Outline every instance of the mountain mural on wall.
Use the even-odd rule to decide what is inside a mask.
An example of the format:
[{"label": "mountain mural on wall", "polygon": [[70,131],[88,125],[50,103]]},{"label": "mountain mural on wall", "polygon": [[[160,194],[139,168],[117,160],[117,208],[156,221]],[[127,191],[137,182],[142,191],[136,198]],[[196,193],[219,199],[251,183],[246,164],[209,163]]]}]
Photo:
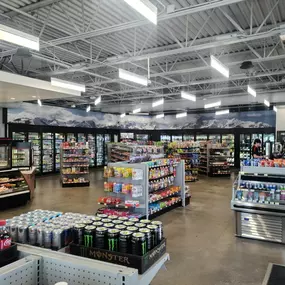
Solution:
[{"label": "mountain mural on wall", "polygon": [[226,114],[228,115],[217,116],[213,113],[199,114],[188,114],[187,117],[176,119],[175,115],[167,115],[161,119],[149,116],[142,116],[130,115],[122,118],[118,115],[96,112],[91,112],[87,113],[83,110],[62,108],[60,107],[40,106],[28,103],[22,103],[8,109],[8,123],[14,123],[35,125],[58,126],[71,127],[94,128],[125,129],[157,130],[168,129],[192,129],[223,128],[231,129],[232,128],[258,128],[275,127],[276,119],[276,113],[271,110],[254,112],[253,111]]}]

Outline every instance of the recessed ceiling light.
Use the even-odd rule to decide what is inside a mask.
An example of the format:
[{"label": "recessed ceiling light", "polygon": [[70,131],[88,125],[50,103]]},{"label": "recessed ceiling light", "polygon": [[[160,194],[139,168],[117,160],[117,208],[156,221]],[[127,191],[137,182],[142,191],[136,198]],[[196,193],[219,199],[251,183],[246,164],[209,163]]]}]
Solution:
[{"label": "recessed ceiling light", "polygon": [[219,107],[221,105],[221,101],[216,102],[207,104],[204,105],[204,107],[205,109],[210,108]]}]

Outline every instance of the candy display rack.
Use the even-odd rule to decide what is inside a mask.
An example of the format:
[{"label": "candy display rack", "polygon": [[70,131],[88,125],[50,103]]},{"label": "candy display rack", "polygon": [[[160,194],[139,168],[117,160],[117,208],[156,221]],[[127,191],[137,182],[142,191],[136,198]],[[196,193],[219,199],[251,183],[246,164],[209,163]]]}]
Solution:
[{"label": "candy display rack", "polygon": [[170,210],[171,209],[178,206],[185,206],[185,169],[184,161],[179,159],[156,159],[152,161],[134,164],[120,163],[109,163],[104,172],[104,176],[108,178],[104,185],[104,189],[107,196],[99,198],[98,203],[106,206],[103,212],[109,214],[124,215],[138,217],[152,218]]},{"label": "candy display rack", "polygon": [[77,187],[88,186],[90,185],[89,174],[89,149],[87,143],[65,142],[61,146],[61,179],[62,187]]},{"label": "candy display rack", "polygon": [[283,234],[285,230],[285,167],[253,166],[242,166],[237,179],[233,186],[231,206],[235,213],[236,235],[240,237],[277,242],[281,243],[285,243],[285,235]]}]

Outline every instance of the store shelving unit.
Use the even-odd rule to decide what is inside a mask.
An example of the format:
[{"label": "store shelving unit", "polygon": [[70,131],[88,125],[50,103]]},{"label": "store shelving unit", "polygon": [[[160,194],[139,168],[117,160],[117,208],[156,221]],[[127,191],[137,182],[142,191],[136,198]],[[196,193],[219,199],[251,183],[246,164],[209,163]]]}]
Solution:
[{"label": "store shelving unit", "polygon": [[[184,169],[185,165],[183,160],[169,159],[158,159],[150,162],[146,162],[134,164],[118,163],[108,163],[108,169],[112,169],[111,173],[118,173],[119,168],[122,173],[133,173],[128,177],[107,177],[106,185],[108,190],[106,193],[110,196],[117,199],[115,203],[111,204],[99,202],[107,207],[113,208],[117,211],[128,211],[129,215],[140,217],[152,218],[181,205],[185,207],[185,173]],[[116,184],[121,184],[123,188],[129,185],[130,191],[119,191]],[[126,201],[133,201],[135,206],[131,207],[126,205]]]},{"label": "store shelving unit", "polygon": [[149,157],[151,159],[161,158],[164,157],[164,151],[162,146],[148,145],[133,144],[119,143],[109,143],[108,146],[108,158],[107,158],[109,162],[118,162],[129,161],[134,162],[137,160],[142,161],[145,157]]},{"label": "store shelving unit", "polygon": [[24,141],[22,142],[26,141],[26,133],[22,132],[13,132],[12,136],[13,140]]},{"label": "store shelving unit", "polygon": [[233,185],[231,207],[235,211],[236,234],[237,236],[241,237],[285,243],[285,235],[283,234],[285,230],[285,168],[273,167],[260,167],[242,166],[237,179]]},{"label": "store shelving unit", "polygon": [[73,143],[63,143],[61,147],[61,179],[62,187],[77,187],[88,186],[90,185],[89,172],[89,149],[87,144],[79,143],[71,142]]},{"label": "store shelving unit", "polygon": [[230,174],[230,166],[228,162],[228,158],[230,158],[230,151],[229,147],[225,147],[219,144],[213,144],[209,143],[206,145],[202,145],[200,148],[200,162],[199,171],[208,175],[209,176],[229,176]]}]

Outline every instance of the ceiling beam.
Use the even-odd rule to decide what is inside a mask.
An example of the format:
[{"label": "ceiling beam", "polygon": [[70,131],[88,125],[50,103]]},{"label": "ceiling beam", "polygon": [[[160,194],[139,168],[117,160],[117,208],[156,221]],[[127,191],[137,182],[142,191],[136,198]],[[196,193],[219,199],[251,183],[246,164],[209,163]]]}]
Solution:
[{"label": "ceiling beam", "polygon": [[[26,12],[30,12],[53,4],[53,2],[56,3],[64,0],[41,0],[41,1],[28,5],[25,6],[21,8],[19,8],[19,11]],[[16,16],[19,15],[19,12],[15,11],[11,11],[4,14],[4,15],[9,17],[11,18]]]},{"label": "ceiling beam", "polygon": [[[50,41],[51,46],[58,45],[75,41],[91,38],[121,31],[128,29],[135,28],[151,24],[146,20],[142,20],[138,21],[134,21],[121,24],[105,28],[99,29],[92,31],[86,32],[76,35],[64,37],[63,38]],[[212,9],[219,7],[225,6],[236,3],[242,2],[245,0],[217,0],[190,6],[189,8],[186,8],[175,11],[173,13],[165,14],[158,16],[158,23],[164,21],[178,17],[184,16]]]}]

